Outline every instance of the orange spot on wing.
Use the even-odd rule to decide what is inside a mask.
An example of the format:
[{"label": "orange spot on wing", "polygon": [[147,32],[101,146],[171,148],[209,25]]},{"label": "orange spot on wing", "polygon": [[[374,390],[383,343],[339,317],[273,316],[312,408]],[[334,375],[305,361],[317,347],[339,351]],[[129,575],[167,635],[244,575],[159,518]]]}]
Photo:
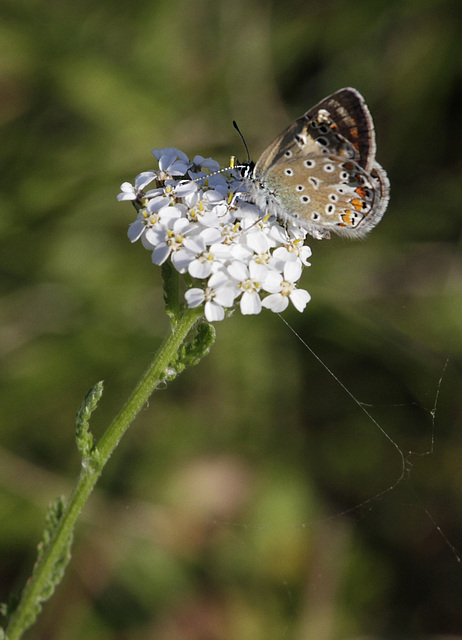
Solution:
[{"label": "orange spot on wing", "polygon": [[354,225],[354,217],[353,213],[349,210],[346,210],[344,214],[341,215],[342,221],[343,219],[343,224],[340,224],[340,226],[346,226],[350,227]]},{"label": "orange spot on wing", "polygon": [[359,143],[358,145],[359,134],[358,130],[355,126],[350,129],[350,134],[352,139],[352,143],[356,150],[359,151]]},{"label": "orange spot on wing", "polygon": [[363,201],[359,199],[355,198],[351,200],[351,203],[353,206],[357,211],[361,211],[363,207]]}]

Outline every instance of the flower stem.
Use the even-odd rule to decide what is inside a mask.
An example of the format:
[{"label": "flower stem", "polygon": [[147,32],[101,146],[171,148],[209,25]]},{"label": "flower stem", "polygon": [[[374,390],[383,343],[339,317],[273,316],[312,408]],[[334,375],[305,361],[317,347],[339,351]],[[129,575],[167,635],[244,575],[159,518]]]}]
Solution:
[{"label": "flower stem", "polygon": [[18,640],[29,626],[33,623],[40,608],[40,602],[45,599],[43,595],[52,581],[56,565],[68,547],[76,521],[109,458],[132,422],[162,379],[167,368],[175,359],[188,334],[202,314],[202,309],[186,309],[160,346],[152,362],[121,410],[110,425],[102,437],[97,448],[96,464],[83,460],[80,476],[55,533],[46,550],[37,562],[32,576],[26,584],[17,607],[11,616],[6,631],[7,640]]}]

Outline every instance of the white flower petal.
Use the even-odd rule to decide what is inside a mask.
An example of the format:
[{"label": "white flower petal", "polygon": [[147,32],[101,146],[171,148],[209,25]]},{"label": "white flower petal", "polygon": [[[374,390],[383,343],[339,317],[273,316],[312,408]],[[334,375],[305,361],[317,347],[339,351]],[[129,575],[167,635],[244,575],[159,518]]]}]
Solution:
[{"label": "white flower petal", "polygon": [[223,320],[225,315],[223,307],[213,301],[207,301],[204,306],[204,311],[206,319],[210,322],[219,321]]},{"label": "white flower petal", "polygon": [[206,247],[205,242],[202,236],[198,235],[199,236],[194,236],[186,238],[184,242],[184,246],[189,250],[195,254],[200,254],[204,251]]},{"label": "white flower petal", "polygon": [[270,293],[276,293],[280,292],[283,279],[282,275],[279,273],[274,271],[270,271],[267,275],[264,282],[263,286],[264,290]]},{"label": "white flower petal", "polygon": [[176,186],[175,191],[176,196],[181,198],[190,197],[197,194],[199,187],[196,182],[190,181],[185,181],[180,183]]},{"label": "white flower petal", "polygon": [[196,155],[193,160],[193,164],[202,168],[207,169],[212,172],[217,171],[220,169],[219,163],[211,158],[205,158],[199,155]]},{"label": "white flower petal", "polygon": [[187,303],[190,308],[196,307],[203,303],[205,298],[204,291],[199,288],[191,288],[185,292],[185,298]]},{"label": "white flower petal", "polygon": [[181,218],[175,220],[173,224],[173,232],[184,235],[195,230],[198,226],[191,223],[185,218]]},{"label": "white flower petal", "polygon": [[280,313],[284,311],[287,307],[289,302],[287,297],[277,293],[273,293],[266,297],[262,300],[262,305],[275,313]]},{"label": "white flower petal", "polygon": [[176,158],[176,153],[171,152],[167,152],[158,158],[159,162],[159,168],[161,171],[165,171],[175,162]]},{"label": "white flower petal", "polygon": [[217,303],[225,307],[229,307],[233,305],[235,299],[239,293],[237,290],[231,287],[224,286],[216,291],[214,298]]},{"label": "white flower petal", "polygon": [[161,242],[165,242],[167,236],[164,228],[160,227],[151,227],[146,229],[145,236],[146,240],[152,245],[155,246],[161,243]]},{"label": "white flower petal", "polygon": [[302,263],[297,259],[294,261],[290,261],[285,263],[284,270],[284,279],[290,282],[296,282],[300,277],[302,273]]},{"label": "white flower petal", "polygon": [[233,258],[231,251],[231,247],[229,245],[221,243],[214,243],[209,247],[210,252],[214,255],[216,259],[225,260],[223,261],[230,260]]},{"label": "white flower petal", "polygon": [[222,194],[218,191],[213,189],[210,190],[205,192],[203,198],[205,202],[212,203],[216,206],[217,204],[222,202],[223,198]]},{"label": "white flower petal", "polygon": [[218,242],[221,237],[221,233],[217,228],[207,227],[200,232],[200,236],[204,241],[205,245],[211,245],[214,243]]},{"label": "white flower petal", "polygon": [[168,148],[159,149],[157,148],[152,150],[152,153],[159,161],[161,157],[165,155],[169,155],[179,159],[186,163],[189,163],[189,159],[187,155],[179,149],[172,147],[166,147]]},{"label": "white flower petal", "polygon": [[171,250],[169,246],[164,242],[163,242],[158,245],[154,248],[152,255],[152,261],[154,264],[161,265],[164,263],[170,254]]},{"label": "white flower petal", "polygon": [[299,311],[302,312],[311,298],[310,294],[306,290],[300,289],[294,289],[290,295],[290,299],[295,308]]},{"label": "white flower petal", "polygon": [[119,201],[132,200],[136,200],[137,194],[135,188],[128,182],[124,182],[121,186],[121,192],[117,196],[117,200]]},{"label": "white flower petal", "polygon": [[148,171],[140,173],[136,178],[135,181],[135,188],[138,190],[143,190],[145,186],[146,186],[151,182],[157,177],[157,172],[153,171]]},{"label": "white flower petal", "polygon": [[248,267],[241,262],[237,261],[233,261],[228,267],[228,271],[231,276],[237,280],[241,282],[245,280],[249,277],[249,271]]},{"label": "white flower petal", "polygon": [[212,261],[208,260],[204,261],[198,260],[200,259],[195,259],[190,262],[188,266],[188,271],[192,277],[202,279],[206,278],[211,275],[212,271]]},{"label": "white flower petal", "polygon": [[168,207],[169,203],[169,199],[163,195],[159,196],[157,195],[150,199],[146,207],[147,212],[150,214],[156,212],[160,212],[164,208],[169,208],[174,209],[174,207]]},{"label": "white flower petal", "polygon": [[172,262],[177,270],[181,273],[185,273],[188,269],[191,263],[195,258],[194,254],[185,248],[183,247],[172,253]]},{"label": "white flower petal", "polygon": [[208,283],[208,287],[215,289],[228,285],[230,281],[229,275],[221,269],[213,274],[209,279]]},{"label": "white flower petal", "polygon": [[310,266],[310,262],[308,262],[308,258],[310,258],[312,254],[311,248],[305,245],[304,245],[300,248],[299,252],[299,256],[302,262],[305,266]]},{"label": "white flower petal", "polygon": [[228,251],[233,258],[238,261],[248,264],[250,260],[255,254],[251,248],[243,244],[240,243],[228,246]]},{"label": "white flower petal", "polygon": [[242,296],[240,303],[240,310],[243,315],[249,315],[256,314],[260,313],[261,309],[261,301],[259,295],[255,292],[251,292],[245,291]]},{"label": "white flower petal", "polygon": [[189,163],[186,163],[178,160],[171,164],[166,171],[169,175],[174,176],[184,176],[186,173],[189,167]]},{"label": "white flower petal", "polygon": [[270,247],[269,237],[264,232],[259,229],[253,228],[245,234],[245,238],[248,246],[252,249],[257,253],[263,253],[268,251]]},{"label": "white flower petal", "polygon": [[141,242],[143,247],[149,251],[152,252],[154,249],[157,243],[156,244],[152,244],[146,237],[146,233],[141,236]]},{"label": "white flower petal", "polygon": [[250,276],[253,280],[260,281],[264,281],[268,274],[269,274],[269,270],[267,266],[262,264],[251,261],[249,265],[249,270]]},{"label": "white flower petal", "polygon": [[132,243],[138,240],[141,236],[146,228],[142,221],[138,219],[130,225],[127,233],[128,237]]}]

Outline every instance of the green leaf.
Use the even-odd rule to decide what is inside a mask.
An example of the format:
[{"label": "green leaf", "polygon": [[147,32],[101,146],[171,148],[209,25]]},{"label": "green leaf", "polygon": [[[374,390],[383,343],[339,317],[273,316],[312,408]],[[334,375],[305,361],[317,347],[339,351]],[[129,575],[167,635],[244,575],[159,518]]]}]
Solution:
[{"label": "green leaf", "polygon": [[[62,579],[66,567],[71,557],[70,550],[73,536],[70,533],[50,573],[47,577],[47,581],[42,585],[40,593],[28,611],[24,619],[24,629],[31,627],[41,610],[42,603],[51,597],[56,587]],[[38,556],[32,574],[32,578],[39,569],[40,565],[53,541],[55,534],[64,514],[66,503],[64,497],[60,497],[51,503],[48,509],[45,520],[45,527],[42,539],[38,546]],[[16,600],[16,605],[13,601],[2,609],[6,614],[11,615],[16,610],[19,600]]]},{"label": "green leaf", "polygon": [[[45,528],[42,540],[38,546],[38,556],[36,565],[37,567],[44,556],[53,540],[54,536],[64,514],[66,506],[66,499],[62,496],[51,503],[48,509],[45,520]],[[49,580],[44,586],[40,595],[40,601],[47,600],[52,594],[55,588],[62,578],[64,573],[65,568],[71,557],[70,552],[73,536],[70,534],[55,564]]]},{"label": "green leaf", "polygon": [[167,382],[172,380],[187,367],[197,365],[203,357],[208,354],[216,338],[216,331],[214,326],[203,320],[197,327],[195,336],[192,340],[181,347],[175,359],[165,371],[163,380]]},{"label": "green leaf", "polygon": [[76,418],[76,444],[84,462],[90,461],[94,464],[98,459],[98,453],[94,441],[93,436],[90,431],[89,424],[91,415],[96,408],[103,392],[103,382],[100,381],[90,389],[78,411]]}]

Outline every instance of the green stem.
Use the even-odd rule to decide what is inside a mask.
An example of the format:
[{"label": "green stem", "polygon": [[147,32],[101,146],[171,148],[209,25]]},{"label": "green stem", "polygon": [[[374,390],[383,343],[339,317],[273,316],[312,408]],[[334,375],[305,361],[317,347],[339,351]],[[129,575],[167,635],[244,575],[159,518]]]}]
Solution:
[{"label": "green stem", "polygon": [[34,620],[44,587],[50,582],[51,576],[58,560],[64,552],[78,517],[83,508],[103,469],[124,434],[161,380],[166,368],[174,361],[180,347],[194,325],[201,316],[202,312],[200,308],[186,310],[159,348],[152,362],[127,401],[100,440],[98,447],[98,465],[83,464],[77,484],[57,529],[53,539],[35,568],[32,576],[23,590],[19,604],[10,619],[6,631],[7,640],[18,640]]}]

